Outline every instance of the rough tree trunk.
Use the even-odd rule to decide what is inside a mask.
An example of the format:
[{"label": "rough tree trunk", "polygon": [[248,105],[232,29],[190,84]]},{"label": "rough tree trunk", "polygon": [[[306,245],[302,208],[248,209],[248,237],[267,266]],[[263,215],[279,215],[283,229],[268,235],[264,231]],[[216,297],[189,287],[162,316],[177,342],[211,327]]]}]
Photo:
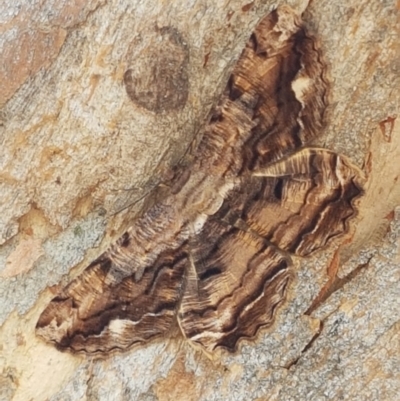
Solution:
[{"label": "rough tree trunk", "polygon": [[[39,314],[55,293],[82,269],[128,226],[153,187],[169,178],[169,172],[187,150],[225,84],[229,72],[258,19],[284,2],[272,1],[134,1],[74,0],[34,2],[6,0],[0,7],[1,88],[0,217],[0,399],[4,400],[339,400],[396,400],[400,391],[400,208],[400,133],[397,119],[400,87],[399,4],[394,1],[289,1],[320,41],[328,67],[331,95],[328,126],[317,144],[349,156],[367,175],[366,191],[349,234],[327,250],[296,264],[297,279],[289,301],[272,329],[262,332],[253,343],[244,343],[237,355],[223,355],[214,362],[188,345],[177,334],[148,346],[99,360],[60,352],[36,338],[34,330]],[[158,78],[162,75],[171,77],[163,84]]]}]

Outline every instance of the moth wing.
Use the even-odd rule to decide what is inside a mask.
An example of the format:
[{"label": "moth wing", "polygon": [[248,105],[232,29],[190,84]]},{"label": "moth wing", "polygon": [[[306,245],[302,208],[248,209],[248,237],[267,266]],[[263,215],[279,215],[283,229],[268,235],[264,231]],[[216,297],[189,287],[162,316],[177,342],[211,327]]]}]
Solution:
[{"label": "moth wing", "polygon": [[276,309],[284,302],[291,276],[290,268],[291,262],[287,252],[304,256],[322,247],[332,238],[345,232],[348,219],[354,215],[354,200],[362,193],[358,169],[350,164],[345,158],[327,150],[319,149],[305,149],[251,177],[244,177],[241,184],[226,198],[219,211],[207,221],[190,249],[189,267],[178,319],[183,333],[189,340],[210,352],[219,346],[234,352],[241,338],[253,338],[261,327],[267,327],[273,324]]},{"label": "moth wing", "polygon": [[219,168],[220,173],[226,174],[226,164],[230,174],[234,175],[256,171],[277,161],[296,151],[319,135],[324,122],[325,112],[328,102],[328,85],[324,75],[326,67],[314,38],[308,35],[300,19],[290,7],[280,7],[260,21],[251,36],[229,79],[228,83],[218,105],[212,110],[210,122],[206,129],[203,141],[199,144],[198,153],[204,160],[204,165],[210,172]]},{"label": "moth wing", "polygon": [[273,323],[277,307],[284,301],[290,278],[290,259],[273,246],[259,237],[220,221],[218,213],[206,222],[202,230],[190,248],[189,263],[185,283],[185,288],[179,310],[178,321],[184,336],[210,354],[217,347],[223,347],[233,352],[241,338],[253,338],[261,327],[267,327]]},{"label": "moth wing", "polygon": [[248,92],[252,93],[255,102],[253,120],[255,125],[251,128],[251,135],[244,145],[243,158],[243,170],[253,171],[281,159],[297,150],[319,135],[324,122],[324,115],[327,104],[328,85],[324,75],[325,65],[315,39],[307,34],[302,22],[290,7],[280,7],[265,18],[259,23],[247,44],[243,54],[234,70],[227,89],[233,98]]},{"label": "moth wing", "polygon": [[138,279],[135,274],[126,275],[126,266],[119,267],[106,252],[85,269],[83,273],[74,280],[53,299],[41,315],[36,327],[37,333],[47,341],[55,343],[58,348],[67,349],[74,352],[103,353],[115,350],[123,350],[165,334],[174,323],[187,256],[183,249],[162,252],[155,263],[144,269],[143,275]]},{"label": "moth wing", "polygon": [[233,193],[231,198],[236,200],[232,208],[236,210],[236,214],[244,222],[246,226],[283,250],[301,256],[305,256],[316,250],[325,246],[330,239],[342,234],[347,230],[348,220],[355,215],[356,209],[354,205],[355,200],[363,193],[362,186],[362,174],[358,168],[350,163],[347,158],[325,149],[306,148],[281,161],[255,173],[245,181],[239,193]]}]

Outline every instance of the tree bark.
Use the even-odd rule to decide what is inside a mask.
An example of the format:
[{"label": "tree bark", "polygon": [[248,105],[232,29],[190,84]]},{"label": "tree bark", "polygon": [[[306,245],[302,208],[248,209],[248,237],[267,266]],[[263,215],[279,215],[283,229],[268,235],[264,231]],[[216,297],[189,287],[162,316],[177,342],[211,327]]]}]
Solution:
[{"label": "tree bark", "polygon": [[[309,2],[300,0],[287,2],[302,15],[308,29],[319,39],[328,68],[327,75],[331,87],[328,125],[316,144],[349,156],[366,173],[365,195],[360,199],[359,214],[352,222],[349,234],[313,257],[296,261],[296,280],[290,298],[272,329],[262,331],[254,342],[245,342],[236,355],[223,354],[211,361],[204,354],[191,348],[177,333],[145,347],[99,360],[59,352],[36,337],[34,329],[39,315],[55,293],[81,271],[130,225],[154,188],[167,181],[171,171],[188,150],[225,85],[231,69],[258,20],[284,2],[274,1],[187,2],[74,0],[15,3],[8,0],[1,5],[1,75],[0,228],[0,396],[1,400],[163,400],[394,400],[400,393],[400,188],[398,182],[400,174],[399,89],[399,5],[393,1],[361,1],[355,6],[344,0]],[[158,77],[168,76],[166,83]]]}]

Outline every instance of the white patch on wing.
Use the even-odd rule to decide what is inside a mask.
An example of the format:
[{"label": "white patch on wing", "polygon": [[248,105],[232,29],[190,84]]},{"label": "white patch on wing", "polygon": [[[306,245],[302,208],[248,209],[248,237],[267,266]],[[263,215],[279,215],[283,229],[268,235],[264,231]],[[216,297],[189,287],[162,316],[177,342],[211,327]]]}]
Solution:
[{"label": "white patch on wing", "polygon": [[115,319],[116,320],[111,320],[108,326],[109,331],[114,334],[121,335],[130,327],[128,326],[132,326],[138,323],[139,322],[134,322],[129,320]]},{"label": "white patch on wing", "polygon": [[193,224],[193,226],[195,234],[199,234],[201,231],[208,217],[207,215],[202,213],[196,219]]}]

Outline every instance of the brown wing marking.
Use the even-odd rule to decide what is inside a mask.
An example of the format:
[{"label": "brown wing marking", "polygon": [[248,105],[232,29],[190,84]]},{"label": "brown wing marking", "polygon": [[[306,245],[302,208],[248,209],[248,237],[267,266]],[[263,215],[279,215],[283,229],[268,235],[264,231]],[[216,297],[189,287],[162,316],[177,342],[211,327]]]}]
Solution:
[{"label": "brown wing marking", "polygon": [[327,83],[324,78],[325,66],[315,40],[307,34],[301,21],[289,7],[282,7],[271,14],[258,25],[246,47],[244,53],[231,77],[231,93],[253,92],[256,99],[253,118],[256,124],[251,130],[251,134],[244,146],[244,170],[256,170],[277,160],[301,147],[319,134],[324,121],[324,114],[327,104]]},{"label": "brown wing marking", "polygon": [[184,336],[193,343],[202,347],[205,351],[210,353],[218,346],[234,351],[240,338],[253,338],[261,327],[268,327],[273,323],[277,307],[285,300],[286,292],[290,279],[289,265],[291,261],[275,248],[259,237],[219,221],[218,214],[213,218],[208,220],[194,243],[190,248],[190,261],[183,295],[178,316],[178,321]]},{"label": "brown wing marking", "polygon": [[[254,111],[254,119],[258,124],[251,130],[251,135],[245,144],[243,153],[245,169],[252,171],[267,165],[300,148],[320,133],[324,120],[324,114],[327,104],[327,85],[323,75],[325,65],[315,44],[315,40],[307,35],[300,22],[293,17],[298,29],[285,43],[283,48],[278,49],[276,43],[283,44],[279,40],[269,42],[275,45],[272,49],[267,42],[260,48],[260,37],[264,26],[264,21],[259,25],[253,36],[255,51],[258,58],[263,56],[267,59],[262,63],[255,58],[252,68],[258,71],[267,63],[275,68],[268,70],[263,78],[259,93],[258,101]],[[280,26],[279,21],[268,36],[273,37],[279,33],[283,34],[284,22]],[[253,71],[247,70],[248,77],[254,77]],[[235,80],[235,85],[240,85],[240,80]],[[242,62],[247,64],[247,59]]]},{"label": "brown wing marking", "polygon": [[325,67],[314,38],[308,36],[298,16],[288,7],[281,7],[264,18],[256,27],[233,71],[218,105],[212,111],[211,118],[197,152],[199,156],[198,165],[210,172],[217,170],[222,176],[227,169],[234,174],[256,170],[280,159],[298,149],[320,133],[327,104],[327,84],[323,75]]},{"label": "brown wing marking", "polygon": [[146,342],[167,332],[175,320],[177,305],[180,298],[181,285],[187,256],[184,246],[180,249],[163,252],[152,266],[146,268],[140,280],[136,280],[134,274],[127,276],[124,270],[119,278],[117,268],[106,253],[92,263],[80,276],[69,284],[58,296],[54,298],[42,314],[36,326],[37,333],[48,341],[54,342],[59,348],[93,353],[127,349],[135,344]]},{"label": "brown wing marking", "polygon": [[231,222],[236,219],[243,220],[245,225],[283,250],[299,255],[304,256],[322,247],[332,238],[344,233],[347,228],[347,222],[355,213],[354,201],[362,194],[361,174],[357,167],[353,166],[346,158],[328,150],[311,148],[307,148],[300,151],[284,160],[258,172],[253,176],[243,179],[243,186],[232,193],[227,201],[230,207],[226,209],[226,213]]}]

